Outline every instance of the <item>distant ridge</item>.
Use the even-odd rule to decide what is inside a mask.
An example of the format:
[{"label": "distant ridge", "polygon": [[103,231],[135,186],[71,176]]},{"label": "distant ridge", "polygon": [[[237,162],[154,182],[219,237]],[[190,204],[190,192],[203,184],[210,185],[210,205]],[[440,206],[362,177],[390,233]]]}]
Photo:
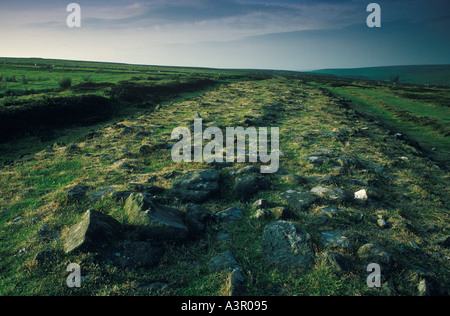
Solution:
[{"label": "distant ridge", "polygon": [[393,66],[381,67],[359,68],[337,69],[325,69],[313,71],[311,73],[320,74],[327,74],[341,77],[358,79],[382,81],[387,81],[403,83],[419,84],[440,85],[450,86],[450,65],[415,65],[413,66]]}]

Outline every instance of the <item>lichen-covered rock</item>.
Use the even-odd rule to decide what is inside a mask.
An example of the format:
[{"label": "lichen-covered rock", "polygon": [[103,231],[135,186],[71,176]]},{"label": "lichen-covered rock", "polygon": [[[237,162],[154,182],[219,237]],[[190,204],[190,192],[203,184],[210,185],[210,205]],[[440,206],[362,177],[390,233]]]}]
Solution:
[{"label": "lichen-covered rock", "polygon": [[308,192],[304,192],[293,190],[288,190],[288,191],[281,193],[280,196],[293,210],[302,211],[306,211],[308,208],[317,198],[314,194]]},{"label": "lichen-covered rock", "polygon": [[287,269],[308,269],[314,266],[314,252],[312,247],[310,234],[291,222],[283,221],[277,221],[267,225],[264,230],[262,241],[262,252],[268,262]]},{"label": "lichen-covered rock", "polygon": [[171,196],[175,197],[184,202],[200,203],[205,201],[213,196],[219,191],[219,185],[220,173],[216,170],[211,169],[207,170],[204,170],[188,172],[183,178],[175,182],[171,191]]}]

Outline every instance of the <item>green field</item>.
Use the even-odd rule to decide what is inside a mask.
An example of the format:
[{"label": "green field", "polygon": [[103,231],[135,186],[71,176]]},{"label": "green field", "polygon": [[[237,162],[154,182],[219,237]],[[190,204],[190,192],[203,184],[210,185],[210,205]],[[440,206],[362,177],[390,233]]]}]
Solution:
[{"label": "green field", "polygon": [[450,86],[450,65],[431,65],[427,66],[403,66],[381,67],[346,69],[326,69],[314,71],[313,73],[333,75],[338,77],[351,78],[358,80],[389,81],[387,82],[403,83],[429,85],[439,85]]},{"label": "green field", "polygon": [[[234,294],[230,283],[233,267],[238,266],[242,277],[239,296],[381,296],[450,295],[449,235],[450,227],[450,199],[448,166],[450,145],[449,110],[450,89],[443,87],[346,79],[296,72],[165,67],[53,60],[0,58],[0,229],[0,295],[81,295],[104,296],[117,295],[218,296]],[[245,167],[262,163],[175,163],[171,157],[171,133],[177,127],[191,127],[198,112],[205,127],[280,127],[280,168],[275,174],[251,174]],[[147,193],[157,203],[180,210],[182,220],[188,222],[190,204],[174,193],[175,183],[191,171],[215,169],[219,173],[218,192],[204,200],[195,203],[210,211],[209,221],[195,218],[206,226],[201,233],[190,231],[189,238],[177,241],[143,238],[137,225],[125,207],[129,193]],[[290,222],[308,233],[311,264],[305,267],[270,262],[264,247],[265,231],[269,224]],[[79,223],[87,210],[94,210],[114,218],[120,225],[121,233],[95,249],[65,253],[65,245],[73,225]],[[128,264],[129,244],[164,249],[157,263],[147,267],[138,260],[135,266]],[[382,264],[382,288],[367,287],[367,259]],[[81,265],[81,288],[69,288],[66,283],[69,263]],[[300,207],[283,196],[291,190],[315,196],[308,205]],[[331,233],[343,236],[344,243],[329,244],[323,238]],[[237,207],[243,212],[226,222],[222,212]],[[294,234],[278,244],[281,249],[288,239],[293,245],[303,239]],[[368,200],[355,200],[355,192],[366,189]],[[230,253],[234,259],[220,265],[217,258]],[[243,179],[249,181],[258,180],[241,192]],[[365,254],[368,245],[376,245],[376,254]],[[298,249],[293,246],[284,256],[295,256]],[[257,207],[252,204],[263,198],[268,204]],[[335,194],[316,193],[318,188]],[[73,194],[73,188],[79,188],[83,193]],[[70,79],[70,85],[64,86],[63,79]]]}]

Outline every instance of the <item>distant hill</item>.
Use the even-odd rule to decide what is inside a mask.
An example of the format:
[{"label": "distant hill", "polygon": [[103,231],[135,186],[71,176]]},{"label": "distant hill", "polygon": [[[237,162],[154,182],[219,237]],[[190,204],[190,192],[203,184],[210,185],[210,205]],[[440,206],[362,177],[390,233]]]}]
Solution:
[{"label": "distant hill", "polygon": [[400,66],[378,67],[365,68],[343,69],[326,69],[313,71],[312,73],[333,75],[341,77],[359,79],[382,81],[387,81],[403,83],[421,84],[440,85],[450,86],[450,65],[425,65],[421,66]]}]

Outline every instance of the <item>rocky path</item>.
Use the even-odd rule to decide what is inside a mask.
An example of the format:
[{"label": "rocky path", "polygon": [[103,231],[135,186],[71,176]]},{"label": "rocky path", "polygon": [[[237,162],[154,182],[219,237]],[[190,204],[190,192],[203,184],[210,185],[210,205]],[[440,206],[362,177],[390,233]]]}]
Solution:
[{"label": "rocky path", "polygon": [[[81,292],[89,294],[248,295],[449,295],[449,207],[448,174],[407,143],[393,131],[388,131],[376,122],[369,121],[350,109],[345,100],[332,96],[319,87],[299,81],[278,79],[232,83],[188,100],[159,107],[154,111],[93,131],[74,144],[56,144],[37,154],[0,170],[0,205],[3,210],[0,232],[6,247],[1,251],[2,282],[20,282],[26,275],[14,273],[27,267],[31,284],[42,283],[42,291],[68,294],[69,288],[49,286],[57,283],[68,262],[78,262],[84,270]],[[170,140],[173,129],[182,126],[191,128],[195,118],[203,118],[204,127],[280,127],[280,168],[275,174],[260,174],[260,164],[240,163],[175,163],[171,157],[171,149],[177,141]],[[381,269],[381,288],[369,287],[367,266],[376,263]]]}]

